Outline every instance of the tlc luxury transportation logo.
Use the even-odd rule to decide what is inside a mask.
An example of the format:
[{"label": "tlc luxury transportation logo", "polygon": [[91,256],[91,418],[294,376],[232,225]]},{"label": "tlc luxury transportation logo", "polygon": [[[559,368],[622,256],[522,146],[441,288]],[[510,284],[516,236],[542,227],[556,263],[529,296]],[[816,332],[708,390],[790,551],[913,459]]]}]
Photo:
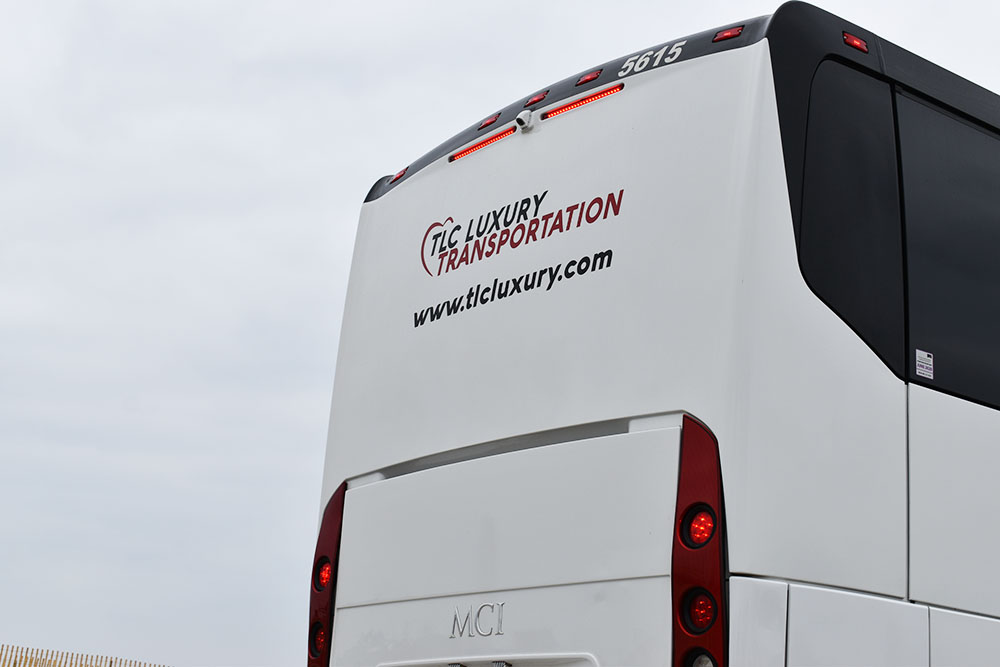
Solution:
[{"label": "tlc luxury transportation logo", "polygon": [[431,224],[424,234],[421,246],[421,259],[424,270],[431,276],[439,276],[494,256],[565,233],[583,226],[596,224],[618,216],[620,212],[624,190],[600,195],[541,213],[548,191],[531,195],[471,218],[467,224],[455,221],[452,217]]}]

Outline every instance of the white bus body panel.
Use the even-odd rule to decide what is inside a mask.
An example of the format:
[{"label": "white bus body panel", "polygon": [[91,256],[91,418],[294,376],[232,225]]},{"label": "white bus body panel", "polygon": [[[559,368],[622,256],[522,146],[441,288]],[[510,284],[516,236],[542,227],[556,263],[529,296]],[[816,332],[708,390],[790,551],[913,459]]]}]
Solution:
[{"label": "white bus body panel", "polygon": [[[527,589],[442,598],[434,598],[337,610],[331,666],[357,667],[362,665],[443,667],[455,663],[471,667],[492,667],[492,660],[504,660],[518,667],[564,667],[644,665],[668,665],[671,647],[669,627],[670,601],[670,578],[650,578]],[[449,638],[455,610],[478,609],[481,604],[495,602],[498,598],[505,603],[504,634],[497,637],[493,619],[484,613],[483,630],[493,630],[493,635]],[[593,647],[595,654],[580,650],[586,646]]]},{"label": "white bus body panel", "polygon": [[[350,490],[347,495],[337,596],[337,607],[365,605],[398,600],[606,580],[669,575],[677,478],[680,428],[639,432],[536,448],[442,466]],[[451,615],[441,620],[441,631],[450,628]]]},{"label": "white bus body panel", "polygon": [[[399,465],[481,443],[583,424],[668,412],[687,411],[707,423],[720,441],[731,571],[801,580],[903,597],[906,589],[906,388],[844,323],[811,293],[798,270],[767,42],[761,43],[679,63],[628,79],[622,92],[517,133],[459,161],[438,160],[362,210],[341,338],[324,483],[324,502],[342,480]],[[622,191],[619,213],[432,278],[421,264],[421,244],[430,224],[452,217],[457,225],[511,202],[545,192],[542,213]],[[414,327],[414,313],[498,279],[511,278],[613,248],[612,267]],[[879,530],[868,530],[864,519],[877,508]]]},{"label": "white bus body panel", "polygon": [[1000,411],[911,384],[909,391],[910,398],[911,598],[933,604],[1000,617],[1000,580],[996,575],[996,556],[1000,551],[1000,533],[996,518],[1000,513],[1000,495],[997,491],[997,472],[1000,468]]},{"label": "white bus body panel", "polygon": [[927,607],[860,594],[790,584],[788,606],[789,619],[787,667],[927,667],[929,663],[929,624]]},{"label": "white bus body panel", "polygon": [[[338,584],[333,665],[354,665],[437,659],[439,664],[459,663],[469,665],[492,656],[520,664],[553,663],[551,655],[591,655],[602,665],[669,663],[671,599],[669,581],[680,433],[677,426],[554,445],[457,463],[362,486],[347,492]],[[635,635],[626,643],[608,627],[628,628]],[[456,612],[465,631],[455,633]]]},{"label": "white bus body panel", "polygon": [[936,609],[930,609],[931,667],[995,667],[1000,661],[1000,620]]},{"label": "white bus body panel", "polygon": [[788,591],[788,583],[733,576],[729,580],[729,667],[745,667],[780,666],[785,664]]}]

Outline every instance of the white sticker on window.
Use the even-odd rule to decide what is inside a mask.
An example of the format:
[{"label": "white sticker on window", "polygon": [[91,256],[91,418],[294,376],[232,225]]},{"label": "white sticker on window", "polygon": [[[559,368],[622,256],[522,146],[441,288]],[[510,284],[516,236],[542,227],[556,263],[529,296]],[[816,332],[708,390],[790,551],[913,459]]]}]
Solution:
[{"label": "white sticker on window", "polygon": [[929,379],[934,379],[934,375],[933,354],[922,350],[916,349],[916,375]]}]

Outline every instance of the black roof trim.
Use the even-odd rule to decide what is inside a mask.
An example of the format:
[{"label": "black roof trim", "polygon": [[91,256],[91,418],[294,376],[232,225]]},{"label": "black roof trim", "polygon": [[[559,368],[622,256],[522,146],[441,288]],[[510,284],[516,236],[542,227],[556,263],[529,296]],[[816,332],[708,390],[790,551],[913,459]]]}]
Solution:
[{"label": "black roof trim", "polygon": [[[808,108],[813,76],[822,61],[832,58],[885,81],[892,82],[933,100],[976,122],[997,129],[1000,125],[1000,96],[883,39],[863,28],[804,2],[793,1],[782,5],[771,18],[766,34],[770,47],[790,202],[797,241],[800,233],[802,183]],[[849,32],[866,41],[869,47],[867,54],[845,45],[843,32]]]},{"label": "black roof trim", "polygon": [[[746,46],[761,40],[765,35],[768,17],[760,17],[748,21],[732,23],[726,26],[679,38],[637,51],[628,55],[582,71],[551,85],[532,92],[499,111],[499,118],[486,128],[479,130],[482,120],[497,114],[495,110],[486,114],[466,129],[440,145],[409,165],[406,174],[395,183],[391,183],[392,175],[388,175],[377,180],[366,197],[366,202],[379,198],[404,182],[429,164],[456,151],[477,138],[488,136],[513,122],[518,113],[524,110],[526,102],[534,95],[545,90],[550,91],[543,101],[546,107],[560,101],[634,76],[635,72],[619,78],[618,73],[627,57],[654,51],[686,39],[681,56],[675,62],[681,62],[709,54]],[[714,43],[713,39],[719,30],[744,25],[742,33],[737,37]],[[587,83],[577,86],[580,76],[602,69],[601,75]],[[651,69],[645,69],[642,73],[648,73]]]},{"label": "black roof trim", "polygon": [[[996,131],[1000,131],[1000,96],[883,39],[863,28],[804,2],[793,1],[782,4],[773,15],[752,19],[669,41],[628,55],[636,55],[681,41],[688,41],[678,62],[749,45],[767,37],[770,44],[785,161],[790,193],[801,193],[808,102],[813,75],[822,60],[834,58],[883,79],[895,82]],[[433,162],[457,150],[481,136],[486,136],[511,123],[529,98],[546,87],[532,92],[501,110],[497,121],[480,131],[481,121],[497,112],[489,112],[469,127],[410,164],[404,176],[392,184],[393,174],[382,177],[374,183],[365,200],[372,201],[384,195]],[[582,71],[548,87],[545,106],[634,75],[617,76],[625,57]],[[869,53],[864,53],[843,44],[845,30],[863,39],[869,44]],[[740,25],[745,26],[740,37],[713,43],[712,39],[720,30]],[[801,204],[799,194],[791,196],[792,212],[798,239]],[[581,86],[575,86],[580,76],[598,69],[604,70],[598,78]]]}]

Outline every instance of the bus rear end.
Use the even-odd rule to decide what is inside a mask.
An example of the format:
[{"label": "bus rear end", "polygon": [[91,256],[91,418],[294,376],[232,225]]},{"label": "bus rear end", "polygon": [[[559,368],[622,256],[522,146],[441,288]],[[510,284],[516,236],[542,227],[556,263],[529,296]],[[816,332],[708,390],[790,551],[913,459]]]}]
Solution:
[{"label": "bus rear end", "polygon": [[[632,57],[628,77],[606,67],[589,82],[584,71],[564,90],[539,91],[470,137],[363,205],[338,360],[324,495],[331,498],[342,481],[342,509],[324,516],[320,544],[339,531],[339,553],[317,551],[317,564],[331,563],[317,599],[336,589],[329,612],[314,615],[310,664],[359,665],[572,665],[673,664],[723,665],[726,643],[724,570],[725,520],[716,440],[692,409],[699,395],[724,391],[719,370],[730,363],[726,319],[733,296],[730,269],[713,265],[739,248],[749,162],[759,160],[760,89],[769,75],[764,44],[682,60],[689,42],[680,39]],[[706,49],[702,35],[689,48]]]},{"label": "bus rear end", "polygon": [[[362,208],[343,322],[324,476],[323,513],[313,570],[308,665],[574,666],[655,664],[688,667],[784,663],[789,586],[774,577],[900,597],[905,593],[905,387],[860,338],[809,289],[800,274],[766,19],[757,19],[657,45],[568,78],[488,115],[423,158],[376,183]],[[857,518],[875,506],[881,513],[880,531],[857,531]],[[844,47],[840,22],[828,26],[830,43]]]}]

